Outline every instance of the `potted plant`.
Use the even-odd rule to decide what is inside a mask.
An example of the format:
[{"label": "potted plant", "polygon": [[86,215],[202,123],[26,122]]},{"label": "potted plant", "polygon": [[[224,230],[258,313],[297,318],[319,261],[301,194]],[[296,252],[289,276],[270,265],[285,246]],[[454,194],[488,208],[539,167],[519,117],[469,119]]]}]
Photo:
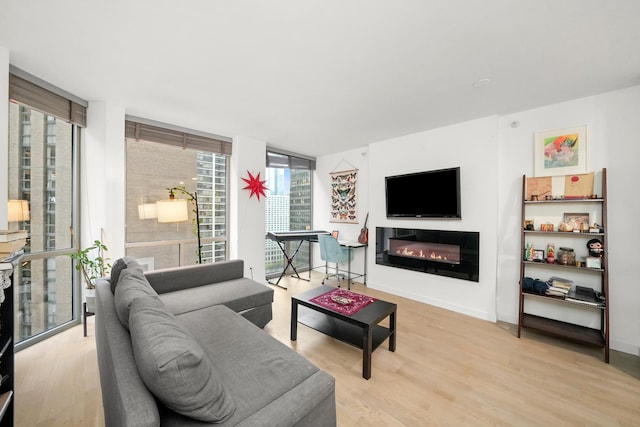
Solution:
[{"label": "potted plant", "polygon": [[[77,261],[75,266],[76,270],[81,271],[87,290],[84,292],[86,304],[85,308],[83,309],[85,318],[86,316],[95,312],[95,288],[96,280],[103,277],[107,274],[111,267],[110,260],[104,256],[108,249],[104,243],[100,240],[95,240],[92,245],[84,249],[78,249],[69,255],[73,260]],[[80,247],[76,242],[76,247]]]},{"label": "potted plant", "polygon": [[108,249],[102,242],[101,240],[95,240],[92,245],[84,249],[79,249],[75,252],[70,254],[71,258],[77,261],[75,268],[82,272],[83,278],[85,282],[87,289],[94,289],[96,280],[105,276],[105,275],[111,267],[110,260],[103,255]]}]

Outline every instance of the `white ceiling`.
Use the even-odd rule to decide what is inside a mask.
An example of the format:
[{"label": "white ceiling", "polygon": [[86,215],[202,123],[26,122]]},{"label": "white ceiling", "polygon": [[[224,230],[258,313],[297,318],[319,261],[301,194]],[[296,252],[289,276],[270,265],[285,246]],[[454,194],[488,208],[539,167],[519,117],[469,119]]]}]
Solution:
[{"label": "white ceiling", "polygon": [[[125,107],[128,114],[226,136],[241,135],[267,141],[270,146],[316,156],[364,146],[369,143],[489,115],[514,112],[640,84],[640,1],[636,0],[264,0],[55,0],[0,0],[0,45],[10,50],[11,64],[86,100],[108,101]],[[474,89],[473,81],[488,78],[491,84]]]}]

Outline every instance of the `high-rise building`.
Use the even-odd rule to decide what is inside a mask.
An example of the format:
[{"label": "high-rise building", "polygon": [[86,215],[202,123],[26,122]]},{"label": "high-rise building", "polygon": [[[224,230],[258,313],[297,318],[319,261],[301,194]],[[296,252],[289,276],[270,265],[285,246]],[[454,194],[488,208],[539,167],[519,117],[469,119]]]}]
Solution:
[{"label": "high-rise building", "polygon": [[[271,194],[266,197],[265,206],[265,229],[268,231],[286,231],[290,229],[289,222],[289,211],[290,201],[288,195],[277,195]],[[276,242],[267,239],[265,242],[265,269],[267,276],[276,272],[280,272],[284,266],[282,252]]]},{"label": "high-rise building", "polygon": [[[214,197],[213,201],[214,211],[213,215],[214,225],[214,230],[213,237],[224,237],[227,233],[227,215],[228,211],[227,198],[227,157],[222,155],[214,155]],[[227,246],[226,242],[214,242],[214,253],[213,260],[214,262],[226,260],[227,256]]]},{"label": "high-rise building", "polygon": [[[197,152],[197,194],[199,205],[200,229],[202,238],[224,236],[226,232],[226,157],[209,152]],[[226,259],[226,242],[214,242],[212,243],[203,243],[202,254],[203,263],[222,261]]]},{"label": "high-rise building", "polygon": [[311,170],[291,170],[290,175],[290,225],[292,230],[304,230],[311,226],[312,219],[311,216],[311,206],[312,202],[311,195]]},{"label": "high-rise building", "polygon": [[[291,230],[303,230],[310,229],[312,224],[311,174],[311,170],[298,170],[292,169],[290,173],[290,224]],[[311,268],[309,255],[310,253],[310,242],[304,242],[294,260],[294,266],[300,269]]]}]

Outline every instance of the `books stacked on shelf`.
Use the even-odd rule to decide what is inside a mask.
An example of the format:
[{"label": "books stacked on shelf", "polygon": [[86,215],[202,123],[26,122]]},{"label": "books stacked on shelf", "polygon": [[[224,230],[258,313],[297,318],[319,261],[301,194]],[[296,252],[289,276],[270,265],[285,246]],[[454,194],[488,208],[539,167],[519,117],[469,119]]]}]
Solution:
[{"label": "books stacked on shelf", "polygon": [[576,286],[574,290],[568,293],[565,299],[572,302],[593,306],[599,307],[604,306],[605,302],[604,297],[593,289],[588,287],[580,286]]},{"label": "books stacked on shelf", "polygon": [[22,250],[22,248],[26,245],[27,241],[28,234],[26,230],[17,230],[13,231],[5,230],[0,230],[0,260],[8,258]]},{"label": "books stacked on shelf", "polygon": [[565,298],[571,290],[573,283],[573,281],[567,279],[556,277],[552,277],[547,281],[548,287],[546,293],[546,295]]},{"label": "books stacked on shelf", "polygon": [[28,232],[25,230],[0,230],[0,242],[9,242],[21,239],[25,239],[28,238]]}]

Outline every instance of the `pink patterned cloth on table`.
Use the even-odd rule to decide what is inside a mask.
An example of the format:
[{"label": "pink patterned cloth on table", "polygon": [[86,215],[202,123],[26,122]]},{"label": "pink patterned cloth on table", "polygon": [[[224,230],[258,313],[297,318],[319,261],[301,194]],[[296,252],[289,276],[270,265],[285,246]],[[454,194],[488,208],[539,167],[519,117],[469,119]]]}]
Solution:
[{"label": "pink patterned cloth on table", "polygon": [[327,292],[311,299],[310,302],[317,304],[325,308],[350,316],[354,314],[376,300],[375,298],[338,288]]}]

